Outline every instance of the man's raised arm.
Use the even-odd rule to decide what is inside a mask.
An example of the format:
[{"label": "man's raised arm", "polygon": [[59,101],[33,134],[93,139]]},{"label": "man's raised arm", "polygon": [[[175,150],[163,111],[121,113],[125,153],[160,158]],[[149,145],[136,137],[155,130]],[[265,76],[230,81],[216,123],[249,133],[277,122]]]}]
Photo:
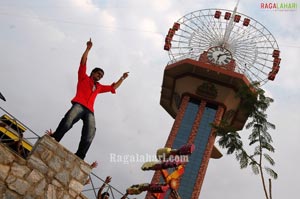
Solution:
[{"label": "man's raised arm", "polygon": [[130,72],[127,72],[123,73],[122,77],[113,85],[114,89],[116,89],[122,84],[123,80],[124,80],[128,77],[128,73]]},{"label": "man's raised arm", "polygon": [[81,58],[80,65],[86,65],[87,59],[88,54],[90,50],[91,49],[93,44],[92,45],[91,37],[90,39],[87,43],[86,45],[87,45],[86,49],[83,54]]}]

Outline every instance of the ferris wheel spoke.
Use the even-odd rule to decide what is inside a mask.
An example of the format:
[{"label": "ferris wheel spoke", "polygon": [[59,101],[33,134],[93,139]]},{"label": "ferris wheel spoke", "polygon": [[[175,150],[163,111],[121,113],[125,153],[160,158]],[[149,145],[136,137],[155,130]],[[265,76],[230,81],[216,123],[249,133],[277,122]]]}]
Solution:
[{"label": "ferris wheel spoke", "polygon": [[260,65],[264,65],[256,61],[253,62],[255,63],[254,65],[251,61],[250,63],[251,60],[242,60],[238,59],[238,62],[243,63],[245,64],[242,66],[246,67],[244,66],[251,67],[246,69],[249,71],[251,71],[252,74],[254,74],[254,72],[252,72],[253,70],[258,71],[260,71],[264,73],[265,75],[266,73],[256,66],[256,64]]},{"label": "ferris wheel spoke", "polygon": [[194,30],[195,34],[197,31],[198,33],[200,29],[201,30],[200,33],[204,34],[211,40],[213,39],[212,34],[209,29],[206,28],[204,24],[200,24],[204,26],[199,26],[197,23],[192,20],[191,19],[190,23],[196,26],[198,30]]},{"label": "ferris wheel spoke", "polygon": [[[177,21],[181,25],[172,39],[169,54],[172,63],[187,58],[198,60],[201,54],[205,51],[207,51],[213,47],[223,46],[230,52],[232,57],[235,61],[235,71],[244,74],[251,81],[257,81],[263,83],[268,82],[268,75],[273,69],[273,64],[274,60],[273,53],[274,49],[279,49],[276,41],[272,34],[261,24],[252,18],[241,13],[236,12],[236,7],[230,18],[225,18],[225,13],[231,11],[223,9],[219,9],[220,13],[224,13],[218,17],[215,16],[217,9],[205,9],[192,12],[184,16]],[[240,15],[241,21],[237,21],[234,19],[235,15]],[[248,24],[244,24],[243,18],[249,20]]]},{"label": "ferris wheel spoke", "polygon": [[[202,21],[206,22],[206,26],[207,26],[209,31],[210,29],[212,33],[217,36],[219,34],[215,28],[213,27],[212,26],[212,25],[215,26],[216,22],[214,19],[215,19],[213,14],[211,13],[207,16],[209,17],[204,17],[204,20]],[[200,21],[202,20],[200,18],[196,18]],[[221,34],[220,36],[222,36]]]},{"label": "ferris wheel spoke", "polygon": [[201,46],[204,47],[205,46],[206,48],[209,44],[209,40],[206,38],[198,38],[200,39],[195,38],[193,39],[189,42],[192,46],[199,46],[200,47],[199,43],[201,43]]},{"label": "ferris wheel spoke", "polygon": [[[217,34],[216,33],[214,29],[209,26],[211,25],[210,20],[209,22],[207,18],[209,18],[207,17],[202,18],[205,20],[203,20],[199,17],[201,16],[195,16],[195,19],[198,21],[195,21],[197,23],[198,22],[202,24],[204,26],[200,27],[199,27],[201,31],[205,31],[206,34],[209,35],[213,36]],[[213,17],[214,16],[209,16],[209,17]],[[194,22],[194,20],[192,21]]]}]

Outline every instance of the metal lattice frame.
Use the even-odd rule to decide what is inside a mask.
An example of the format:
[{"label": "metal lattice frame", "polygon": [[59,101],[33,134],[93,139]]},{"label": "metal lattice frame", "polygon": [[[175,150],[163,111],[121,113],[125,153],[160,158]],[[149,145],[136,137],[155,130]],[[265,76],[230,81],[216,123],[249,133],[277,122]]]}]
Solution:
[{"label": "metal lattice frame", "polygon": [[[180,25],[180,29],[175,34],[172,40],[172,46],[169,51],[170,63],[176,62],[186,58],[190,58],[195,60],[199,60],[199,55],[211,47],[216,46],[222,46],[230,50],[236,62],[235,72],[244,74],[251,82],[261,82],[261,85],[268,81],[268,73],[272,70],[273,62],[272,54],[274,49],[278,50],[279,48],[277,43],[274,37],[267,28],[253,18],[238,12],[222,9],[205,9],[192,12],[184,16],[177,21]],[[239,22],[234,22],[232,18],[236,15],[240,15],[241,17]],[[248,26],[243,25],[243,21],[246,17],[251,20]],[[231,13],[231,20],[224,19],[226,11]],[[220,10],[221,14],[220,18],[214,18],[215,12]]]}]

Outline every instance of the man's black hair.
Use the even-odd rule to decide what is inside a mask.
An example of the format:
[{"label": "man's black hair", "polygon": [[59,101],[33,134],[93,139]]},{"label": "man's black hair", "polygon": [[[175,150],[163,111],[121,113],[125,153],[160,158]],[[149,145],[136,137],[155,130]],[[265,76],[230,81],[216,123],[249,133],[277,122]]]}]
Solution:
[{"label": "man's black hair", "polygon": [[101,194],[101,198],[104,198],[104,196],[109,196],[111,195],[107,192],[105,192]]},{"label": "man's black hair", "polygon": [[101,71],[103,74],[104,76],[104,72],[103,69],[96,67],[91,71],[91,74],[90,75],[95,72]]}]

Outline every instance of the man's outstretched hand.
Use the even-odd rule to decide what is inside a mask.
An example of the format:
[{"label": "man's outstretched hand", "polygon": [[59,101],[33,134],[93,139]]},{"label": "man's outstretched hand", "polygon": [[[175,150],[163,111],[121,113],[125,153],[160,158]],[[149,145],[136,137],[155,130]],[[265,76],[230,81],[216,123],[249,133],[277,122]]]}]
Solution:
[{"label": "man's outstretched hand", "polygon": [[111,176],[107,176],[104,182],[105,183],[107,184],[111,182],[111,178],[113,178]]},{"label": "man's outstretched hand", "polygon": [[128,73],[130,72],[125,72],[124,74],[123,72],[122,78],[125,79],[128,77]]},{"label": "man's outstretched hand", "polygon": [[93,44],[92,45],[91,37],[89,41],[87,41],[87,49],[90,50],[91,49]]},{"label": "man's outstretched hand", "polygon": [[52,136],[54,132],[53,133],[52,129],[48,129],[50,130],[46,130],[45,133],[46,134],[50,136]]},{"label": "man's outstretched hand", "polygon": [[98,162],[96,161],[95,161],[90,165],[92,169],[97,167],[98,166]]}]

